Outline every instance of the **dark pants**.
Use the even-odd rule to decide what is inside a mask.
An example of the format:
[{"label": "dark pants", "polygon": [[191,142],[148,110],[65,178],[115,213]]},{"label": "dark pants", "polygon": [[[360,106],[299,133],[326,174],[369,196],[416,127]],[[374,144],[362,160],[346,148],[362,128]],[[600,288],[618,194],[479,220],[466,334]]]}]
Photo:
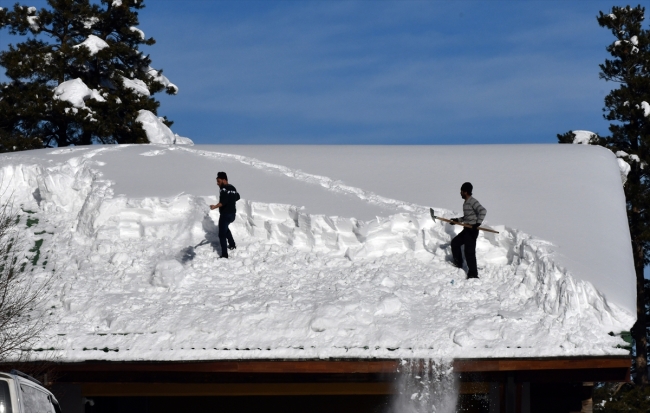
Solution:
[{"label": "dark pants", "polygon": [[475,250],[477,238],[479,234],[479,231],[471,228],[464,228],[451,242],[453,258],[456,264],[460,267],[462,267],[462,259],[461,246],[464,246],[465,257],[468,268],[468,272],[467,274],[468,278],[477,278],[478,275]]},{"label": "dark pants", "polygon": [[221,256],[227,258],[228,258],[228,245],[235,247],[235,242],[232,236],[232,234],[228,227],[234,221],[236,217],[236,213],[228,213],[226,214],[221,214],[219,218],[218,226],[219,232],[219,237],[221,248]]}]

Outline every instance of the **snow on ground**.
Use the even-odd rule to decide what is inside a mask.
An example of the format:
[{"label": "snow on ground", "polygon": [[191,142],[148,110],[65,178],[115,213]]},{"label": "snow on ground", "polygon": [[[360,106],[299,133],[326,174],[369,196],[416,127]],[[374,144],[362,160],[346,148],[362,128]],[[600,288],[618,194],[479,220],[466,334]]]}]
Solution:
[{"label": "snow on ground", "polygon": [[[620,338],[607,334],[629,329],[635,320],[625,299],[633,280],[629,274],[624,213],[614,182],[620,186],[615,156],[594,148],[572,145],[473,147],[252,147],[124,145],[65,148],[0,155],[0,182],[21,209],[21,225],[31,222],[27,232],[29,274],[37,278],[55,277],[48,308],[51,324],[37,348],[52,349],[63,360],[180,360],[254,358],[369,357],[517,357],[626,354]],[[488,223],[501,234],[481,233],[477,246],[480,280],[466,280],[464,272],[448,264],[449,240],[461,229],[431,220],[427,206],[434,206],[439,216],[458,216],[446,207],[453,193],[442,193],[440,182],[452,181],[455,210],[462,206],[457,187],[470,178],[475,183],[476,197],[488,208]],[[208,211],[217,193],[215,177],[218,170],[225,170],[242,196],[232,229],[239,246],[228,260],[218,260],[217,211]],[[565,228],[581,246],[558,246],[516,228],[514,224],[544,221],[540,225],[566,224],[567,201],[592,225]],[[523,192],[509,180],[520,171],[521,164],[531,192]],[[473,176],[457,175],[458,150],[467,161]],[[605,237],[591,238],[592,227],[613,231]],[[610,266],[599,266],[598,254],[615,260]],[[482,158],[497,164],[479,174]],[[601,203],[586,208],[575,200],[593,201],[595,195]],[[534,204],[550,209],[538,216]],[[420,178],[404,179],[416,170]],[[549,182],[554,173],[565,179]],[[569,159],[573,175],[565,175]],[[503,208],[514,214],[504,220]],[[331,175],[322,171],[329,161]],[[507,205],[513,199],[521,199],[518,205]],[[592,257],[581,266],[571,264]],[[575,253],[569,260],[562,254]]]}]

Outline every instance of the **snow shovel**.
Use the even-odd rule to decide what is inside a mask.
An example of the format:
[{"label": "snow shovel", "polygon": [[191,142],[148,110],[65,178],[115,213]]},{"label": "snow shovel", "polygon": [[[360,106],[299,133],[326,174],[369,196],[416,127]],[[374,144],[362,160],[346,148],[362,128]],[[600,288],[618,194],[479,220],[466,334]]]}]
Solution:
[{"label": "snow shovel", "polygon": [[[450,223],[468,228],[472,228],[472,226],[470,225],[459,222],[454,221],[444,218],[436,216],[434,211],[432,207],[430,210],[431,216],[435,223],[436,219],[437,219],[441,221]],[[491,229],[483,227],[479,227],[478,230],[480,230],[484,231],[498,234],[500,232]]]}]

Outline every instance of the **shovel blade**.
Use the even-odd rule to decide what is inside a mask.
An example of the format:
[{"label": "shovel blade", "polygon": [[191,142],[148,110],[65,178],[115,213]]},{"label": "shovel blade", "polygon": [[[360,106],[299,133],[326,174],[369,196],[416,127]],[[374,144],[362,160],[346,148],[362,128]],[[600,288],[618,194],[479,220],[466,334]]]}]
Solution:
[{"label": "shovel blade", "polygon": [[436,216],[434,211],[433,208],[430,208],[430,213],[433,220],[435,221],[437,217]]}]

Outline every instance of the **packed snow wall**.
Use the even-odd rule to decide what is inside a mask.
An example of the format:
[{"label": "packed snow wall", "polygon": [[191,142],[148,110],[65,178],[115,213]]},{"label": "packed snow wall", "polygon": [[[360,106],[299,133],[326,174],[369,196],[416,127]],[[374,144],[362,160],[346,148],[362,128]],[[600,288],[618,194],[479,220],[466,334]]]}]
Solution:
[{"label": "packed snow wall", "polygon": [[[437,183],[423,166],[417,176],[412,172],[425,148],[375,147],[183,147],[160,145],[125,145],[42,150],[2,156],[0,173],[3,201],[11,194],[24,219],[31,219],[26,246],[40,242],[41,258],[29,270],[38,277],[55,274],[54,286],[48,300],[50,327],[39,348],[50,349],[65,360],[203,359],[297,357],[513,357],[623,354],[620,338],[609,335],[630,328],[635,316],[609,291],[573,272],[572,266],[559,263],[566,249],[495,218],[508,207],[515,221],[538,211],[525,196],[535,193],[549,215],[569,205],[572,201],[595,201],[585,194],[598,193],[609,206],[606,213],[575,203],[590,224],[619,216],[624,205],[615,202],[617,187],[589,169],[598,166],[607,168],[611,160],[601,152],[577,152],[554,163],[544,147],[532,147],[552,173],[535,164],[498,173],[492,169],[465,179],[475,183],[475,195],[488,209],[488,221],[500,234],[483,233],[476,244],[481,279],[466,281],[464,272],[449,265],[449,241],[460,228],[431,220],[427,206],[433,206],[442,217],[458,215],[439,204],[419,201],[418,197],[438,195],[443,189],[421,190]],[[224,169],[243,197],[232,229],[239,246],[229,260],[218,260],[217,212],[208,210],[209,203],[216,203],[214,177]],[[589,245],[600,253],[615,249],[624,268],[628,246],[614,242],[628,233],[625,227]],[[501,201],[487,196],[490,186],[482,180],[489,174],[521,183],[511,195],[501,185]],[[588,173],[587,192],[566,181],[564,160],[586,158],[573,174]],[[525,159],[531,147],[518,146],[518,159]],[[617,288],[627,289],[625,273],[617,279]],[[291,165],[292,156],[302,162],[311,155],[313,163]],[[563,177],[554,185],[546,181],[554,172]],[[389,162],[389,155],[403,160],[399,169]],[[596,188],[609,182],[614,196]],[[374,167],[365,151],[378,151]],[[523,186],[538,188],[537,192],[519,192]],[[325,162],[331,162],[332,174],[325,174]],[[443,170],[437,170],[438,182],[445,182]],[[462,199],[447,201],[460,207]],[[566,224],[561,214],[552,218]]]}]

